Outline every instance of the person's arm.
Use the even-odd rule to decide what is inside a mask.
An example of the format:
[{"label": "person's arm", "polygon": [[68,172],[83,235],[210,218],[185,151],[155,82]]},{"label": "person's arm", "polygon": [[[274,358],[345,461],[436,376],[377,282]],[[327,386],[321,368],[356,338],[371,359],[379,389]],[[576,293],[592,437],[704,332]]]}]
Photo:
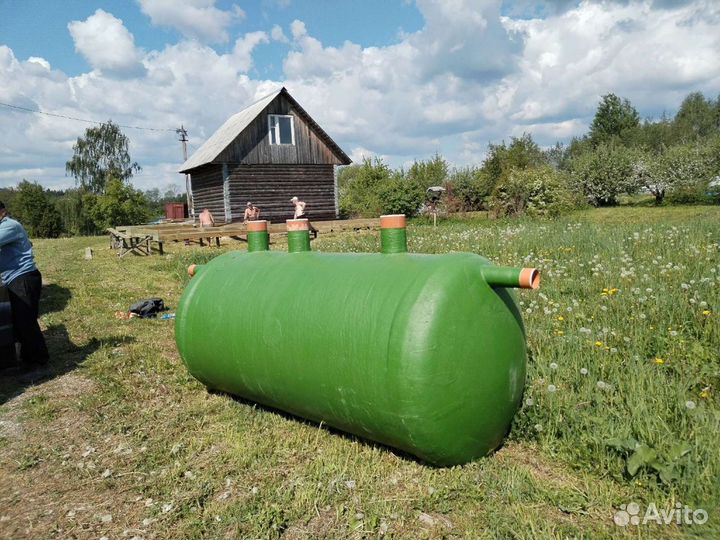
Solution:
[{"label": "person's arm", "polygon": [[256,208],[256,218],[254,219],[259,220],[261,211],[260,210],[259,208]]},{"label": "person's arm", "polygon": [[215,226],[215,222],[214,217],[210,212],[209,215],[211,226]]},{"label": "person's arm", "polygon": [[6,220],[0,223],[0,247],[16,241],[20,239],[21,236],[18,227]]}]

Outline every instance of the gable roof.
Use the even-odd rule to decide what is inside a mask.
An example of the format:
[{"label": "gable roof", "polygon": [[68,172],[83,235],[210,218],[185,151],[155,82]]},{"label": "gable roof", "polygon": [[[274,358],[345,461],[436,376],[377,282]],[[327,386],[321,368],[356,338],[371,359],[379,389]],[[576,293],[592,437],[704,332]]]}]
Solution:
[{"label": "gable roof", "polygon": [[340,159],[345,165],[352,162],[344,152],[310,116],[287,91],[284,86],[280,89],[264,97],[232,116],[209,138],[192,155],[181,167],[178,172],[182,173],[200,166],[211,163],[260,115],[277,97],[283,94],[293,107]]}]

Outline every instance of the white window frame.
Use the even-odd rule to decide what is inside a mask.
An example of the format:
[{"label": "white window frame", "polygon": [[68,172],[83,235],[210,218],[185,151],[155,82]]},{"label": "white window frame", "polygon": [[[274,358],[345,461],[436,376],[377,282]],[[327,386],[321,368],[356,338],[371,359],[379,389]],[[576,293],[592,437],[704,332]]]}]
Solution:
[{"label": "white window frame", "polygon": [[[269,143],[272,145],[295,145],[294,122],[294,115],[270,114],[268,116],[268,131]],[[274,129],[272,123],[272,118],[290,118],[291,136],[291,142],[289,143],[272,142],[272,134],[273,128],[275,131],[275,140],[280,142],[280,122],[276,122]]]}]

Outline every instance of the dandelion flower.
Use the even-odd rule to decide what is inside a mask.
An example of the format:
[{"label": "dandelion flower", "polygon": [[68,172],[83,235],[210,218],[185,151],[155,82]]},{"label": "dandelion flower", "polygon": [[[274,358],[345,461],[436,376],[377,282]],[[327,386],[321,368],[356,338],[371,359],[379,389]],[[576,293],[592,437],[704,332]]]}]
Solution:
[{"label": "dandelion flower", "polygon": [[707,310],[703,310],[702,313],[705,316],[709,316],[711,313],[711,311],[706,309]]},{"label": "dandelion flower", "polygon": [[593,344],[598,347],[602,347],[603,346],[603,342],[599,341],[597,341]]},{"label": "dandelion flower", "polygon": [[581,375],[583,376],[587,376],[588,374],[588,370],[584,367],[579,370]]},{"label": "dandelion flower", "polygon": [[555,385],[551,384],[547,387],[548,392],[552,393],[556,392],[557,388]]},{"label": "dandelion flower", "polygon": [[611,348],[610,349],[610,353],[614,354],[618,352],[617,348],[613,347]]},{"label": "dandelion flower", "polygon": [[533,406],[534,404],[534,400],[532,398],[528,397],[525,401],[525,404],[528,406]]},{"label": "dandelion flower", "polygon": [[564,321],[564,317],[561,315],[557,317],[557,320],[560,321]]},{"label": "dandelion flower", "polygon": [[657,357],[654,359],[654,363],[658,365],[663,365],[665,362],[665,360],[659,357]]},{"label": "dandelion flower", "polygon": [[706,387],[700,392],[699,396],[704,399],[709,399],[710,395],[710,387]]},{"label": "dandelion flower", "polygon": [[604,381],[599,380],[596,385],[598,389],[604,389],[608,386],[607,385]]},{"label": "dandelion flower", "polygon": [[553,362],[549,364],[550,369],[555,370],[558,368],[558,364],[554,362]]},{"label": "dandelion flower", "polygon": [[542,432],[543,430],[543,428],[541,424],[535,424],[534,427],[535,430],[539,432]]},{"label": "dandelion flower", "polygon": [[691,410],[696,408],[696,404],[694,401],[690,400],[689,400],[685,402],[685,405],[687,409]]}]

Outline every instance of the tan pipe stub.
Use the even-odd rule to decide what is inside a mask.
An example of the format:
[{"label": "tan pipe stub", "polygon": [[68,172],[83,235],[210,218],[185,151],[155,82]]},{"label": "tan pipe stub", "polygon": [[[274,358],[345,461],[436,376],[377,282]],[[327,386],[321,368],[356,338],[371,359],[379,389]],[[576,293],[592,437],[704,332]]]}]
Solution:
[{"label": "tan pipe stub", "polygon": [[248,221],[247,226],[247,232],[263,232],[268,230],[268,224],[267,220],[257,220],[253,221]]},{"label": "tan pipe stub", "polygon": [[196,273],[196,269],[197,265],[195,264],[191,264],[187,269],[188,276],[192,278]]},{"label": "tan pipe stub", "polygon": [[308,219],[302,218],[304,219],[292,219],[286,220],[286,229],[288,232],[297,231],[309,231],[309,223]]},{"label": "tan pipe stub", "polygon": [[380,216],[380,227],[383,229],[402,229],[406,228],[406,216],[403,214],[395,214],[393,215],[384,215]]},{"label": "tan pipe stub", "polygon": [[540,274],[538,270],[534,268],[523,268],[520,273],[519,280],[519,284],[520,288],[533,289],[538,289],[540,285]]}]

